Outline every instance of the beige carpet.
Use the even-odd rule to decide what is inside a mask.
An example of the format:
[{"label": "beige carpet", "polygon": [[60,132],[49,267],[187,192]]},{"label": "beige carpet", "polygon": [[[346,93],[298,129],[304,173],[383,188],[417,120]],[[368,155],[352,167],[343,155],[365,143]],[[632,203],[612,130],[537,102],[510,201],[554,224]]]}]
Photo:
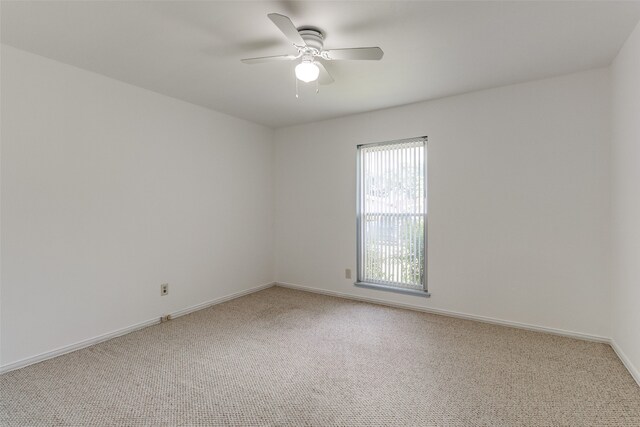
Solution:
[{"label": "beige carpet", "polygon": [[640,389],[608,345],[356,302],[275,287],[82,350],[0,376],[0,425],[5,426],[100,426],[297,425],[550,426],[640,426]]}]

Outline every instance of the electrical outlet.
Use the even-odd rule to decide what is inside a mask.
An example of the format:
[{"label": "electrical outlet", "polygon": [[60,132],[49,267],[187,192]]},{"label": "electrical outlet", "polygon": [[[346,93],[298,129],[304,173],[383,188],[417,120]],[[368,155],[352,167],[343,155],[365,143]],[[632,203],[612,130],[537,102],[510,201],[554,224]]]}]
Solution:
[{"label": "electrical outlet", "polygon": [[352,275],[351,274],[351,269],[345,269],[345,278],[347,279],[351,279]]},{"label": "electrical outlet", "polygon": [[171,315],[169,314],[167,315],[165,315],[161,316],[160,321],[162,323],[166,322],[172,319]]},{"label": "electrical outlet", "polygon": [[168,294],[168,284],[161,284],[161,296],[169,295]]}]

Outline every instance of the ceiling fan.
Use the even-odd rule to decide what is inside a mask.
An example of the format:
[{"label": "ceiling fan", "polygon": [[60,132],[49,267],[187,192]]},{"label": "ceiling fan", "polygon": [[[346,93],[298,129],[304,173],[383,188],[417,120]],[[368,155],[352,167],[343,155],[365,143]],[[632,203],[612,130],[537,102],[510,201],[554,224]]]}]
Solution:
[{"label": "ceiling fan", "polygon": [[255,64],[267,62],[287,60],[293,61],[301,59],[295,68],[296,79],[306,83],[316,81],[321,84],[329,84],[335,82],[320,60],[332,61],[337,60],[380,60],[384,53],[380,47],[364,47],[335,49],[325,50],[323,46],[325,33],[317,27],[307,26],[296,28],[289,17],[275,13],[271,13],[266,16],[274,23],[297,50],[297,54],[283,55],[242,59],[241,61],[246,64]]}]

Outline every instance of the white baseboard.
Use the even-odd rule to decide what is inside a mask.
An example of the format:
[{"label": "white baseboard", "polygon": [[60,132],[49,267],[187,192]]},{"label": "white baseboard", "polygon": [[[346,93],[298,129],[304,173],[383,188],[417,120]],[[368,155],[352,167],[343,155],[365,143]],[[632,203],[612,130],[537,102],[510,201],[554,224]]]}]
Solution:
[{"label": "white baseboard", "polygon": [[[278,286],[332,296],[394,307],[415,310],[435,314],[528,330],[610,344],[613,349],[624,365],[640,387],[640,371],[634,366],[615,341],[604,337],[557,329],[492,318],[483,316],[471,315],[452,311],[428,308],[410,304],[396,303],[380,299],[360,296],[283,282],[274,282],[261,285],[202,303],[171,313],[172,319],[265,289],[274,286]],[[159,323],[161,318],[158,317],[66,346],[46,352],[5,365],[0,366],[0,374],[24,367],[109,340]]]},{"label": "white baseboard", "polygon": [[[144,321],[133,325],[65,346],[14,362],[0,366],[0,374],[21,368],[50,359],[84,348],[136,331],[140,329],[160,323],[160,314],[156,318]],[[221,297],[183,309],[170,314],[172,318],[181,316],[218,304],[274,286],[274,283],[268,283],[245,290]]]},{"label": "white baseboard", "polygon": [[183,309],[177,311],[169,314],[172,319],[189,314],[193,312],[207,308],[211,306],[225,302],[234,299],[269,288],[275,285],[275,282],[271,282],[266,284],[261,285],[218,298],[208,301]]},{"label": "white baseboard", "polygon": [[160,317],[144,321],[118,330],[107,333],[88,339],[84,340],[30,357],[8,364],[0,366],[0,374],[21,368],[50,359],[93,345],[121,336],[152,325],[160,323]]},{"label": "white baseboard", "polygon": [[634,366],[630,360],[618,345],[614,339],[610,339],[610,344],[614,351],[627,369],[638,385],[640,386],[640,371]]},{"label": "white baseboard", "polygon": [[361,296],[294,284],[283,282],[275,282],[276,286],[294,289],[343,298],[383,305],[399,308],[404,308],[429,313],[499,325],[521,329],[546,333],[596,342],[609,344],[612,341],[606,337],[559,329],[540,326],[476,315],[472,315],[448,310],[430,308],[416,305],[392,302],[381,299]]},{"label": "white baseboard", "polygon": [[470,320],[499,325],[521,329],[546,333],[600,343],[609,344],[623,364],[640,387],[640,371],[630,360],[614,340],[610,338],[554,328],[545,327],[517,322],[509,321],[482,316],[472,315],[446,310],[429,308],[421,306],[409,304],[391,302],[381,299],[361,296],[284,282],[274,282],[275,286],[277,286],[326,295],[400,308],[415,310],[423,312]]}]

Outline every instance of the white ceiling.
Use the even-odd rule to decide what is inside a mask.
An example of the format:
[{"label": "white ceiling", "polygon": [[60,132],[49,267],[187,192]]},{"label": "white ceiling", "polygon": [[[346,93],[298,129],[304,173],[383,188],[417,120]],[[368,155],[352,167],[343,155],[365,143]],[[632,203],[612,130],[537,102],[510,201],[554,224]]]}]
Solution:
[{"label": "white ceiling", "polygon": [[[2,1],[1,40],[7,44],[177,98],[273,127],[313,121],[404,104],[608,65],[640,18],[640,2],[486,2],[316,1],[150,2],[79,1],[15,2]],[[240,63],[240,58],[296,52],[266,15],[271,11],[288,15],[297,26],[314,24],[326,32],[325,48],[381,46],[386,54],[381,61],[335,62],[326,65],[336,81],[333,85],[321,87],[318,95],[311,90],[303,90],[300,99],[295,98],[293,62],[247,65]]]}]

